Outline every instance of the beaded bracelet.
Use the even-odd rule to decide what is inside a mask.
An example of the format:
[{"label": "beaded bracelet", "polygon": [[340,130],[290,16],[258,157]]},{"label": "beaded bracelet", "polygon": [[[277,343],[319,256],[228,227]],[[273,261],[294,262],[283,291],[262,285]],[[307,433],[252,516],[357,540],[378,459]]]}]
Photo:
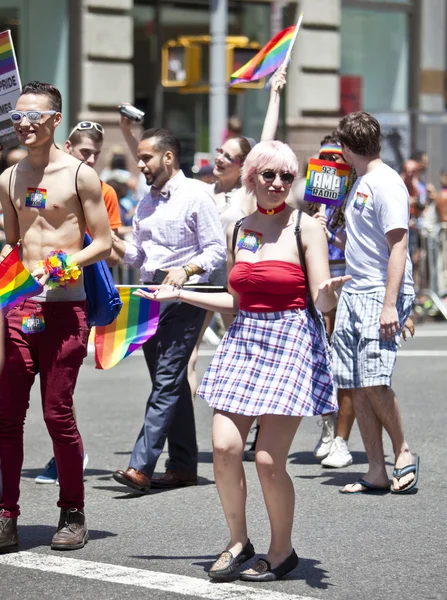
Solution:
[{"label": "beaded bracelet", "polygon": [[46,284],[48,288],[53,289],[60,287],[65,288],[67,284],[71,284],[78,280],[82,272],[80,267],[73,261],[72,256],[61,250],[51,251],[44,261],[39,261],[37,265],[39,268],[43,268],[49,274],[49,278]]}]

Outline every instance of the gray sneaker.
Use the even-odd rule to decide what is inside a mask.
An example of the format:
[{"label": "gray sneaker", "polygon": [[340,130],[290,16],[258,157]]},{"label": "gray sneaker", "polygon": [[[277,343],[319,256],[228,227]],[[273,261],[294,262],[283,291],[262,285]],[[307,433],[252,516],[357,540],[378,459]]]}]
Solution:
[{"label": "gray sneaker", "polygon": [[19,539],[18,535],[17,524],[17,518],[12,518],[4,516],[4,510],[0,510],[0,554],[2,553],[13,552],[18,550]]},{"label": "gray sneaker", "polygon": [[84,547],[88,540],[88,534],[87,525],[84,513],[77,509],[72,508],[70,509],[61,509],[60,518],[57,531],[52,540],[51,547],[54,550],[71,550],[80,549]]}]

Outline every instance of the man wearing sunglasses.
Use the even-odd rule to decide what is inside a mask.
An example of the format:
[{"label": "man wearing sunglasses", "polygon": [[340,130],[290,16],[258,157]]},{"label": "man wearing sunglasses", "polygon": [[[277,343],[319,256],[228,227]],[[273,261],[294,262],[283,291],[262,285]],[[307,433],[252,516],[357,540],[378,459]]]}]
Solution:
[{"label": "man wearing sunglasses", "polygon": [[[2,466],[3,496],[0,502],[0,552],[17,550],[19,544],[17,521],[19,514],[20,476],[23,459],[23,428],[31,390],[35,377],[39,372],[44,420],[51,437],[59,475],[60,490],[58,505],[61,510],[59,524],[50,546],[56,550],[72,550],[84,547],[88,537],[84,511],[83,444],[73,414],[73,395],[78,372],[87,353],[88,330],[82,268],[110,256],[111,236],[99,180],[96,173],[58,148],[54,141],[55,131],[62,119],[62,100],[59,90],[52,85],[35,81],[25,85],[10,116],[19,142],[28,150],[28,156],[0,175],[0,201],[3,209],[6,244],[0,255],[0,262],[22,240],[20,248],[24,265],[44,287],[39,294],[30,299],[23,300],[4,314],[5,342],[5,366],[0,377],[0,461]],[[83,249],[84,236],[87,225],[92,237],[92,243]],[[61,286],[61,275],[69,281]]]},{"label": "man wearing sunglasses", "polygon": [[[83,162],[90,167],[95,168],[103,147],[104,137],[104,129],[101,124],[90,121],[82,121],[75,126],[70,133],[65,143],[65,150],[70,154]],[[119,201],[116,192],[113,187],[101,180],[101,188],[109,220],[110,228],[115,234],[122,225],[120,213]],[[119,258],[115,251],[112,249],[110,256],[106,262],[111,268],[119,263]]]},{"label": "man wearing sunglasses", "polygon": [[[104,129],[101,124],[90,121],[83,121],[74,126],[65,143],[65,149],[68,153],[92,168],[96,166],[98,160],[101,153],[104,139]],[[101,189],[107,212],[111,231],[115,234],[122,225],[120,215],[119,201],[115,190],[105,182],[101,181]],[[47,462],[43,471],[35,478],[35,482],[39,484],[58,484],[58,478],[56,462],[54,456]],[[119,258],[115,251],[112,250],[110,256],[106,261],[108,267],[113,267],[119,263]],[[88,454],[84,455],[84,471],[88,462]]]}]

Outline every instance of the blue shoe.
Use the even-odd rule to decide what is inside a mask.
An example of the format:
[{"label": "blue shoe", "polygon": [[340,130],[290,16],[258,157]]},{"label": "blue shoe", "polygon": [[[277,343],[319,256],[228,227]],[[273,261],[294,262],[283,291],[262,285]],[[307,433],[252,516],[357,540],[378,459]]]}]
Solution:
[{"label": "blue shoe", "polygon": [[42,473],[35,478],[35,482],[39,484],[54,484],[58,483],[58,478],[56,462],[54,457],[46,464],[45,469]]},{"label": "blue shoe", "polygon": [[88,454],[84,452],[83,464],[83,468],[84,474],[86,469],[86,468],[88,464],[89,460]]}]

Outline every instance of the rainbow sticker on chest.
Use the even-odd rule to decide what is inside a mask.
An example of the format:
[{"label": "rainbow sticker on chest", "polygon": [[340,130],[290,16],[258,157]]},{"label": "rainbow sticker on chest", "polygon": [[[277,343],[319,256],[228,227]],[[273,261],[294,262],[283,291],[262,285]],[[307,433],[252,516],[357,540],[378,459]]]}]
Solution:
[{"label": "rainbow sticker on chest", "polygon": [[258,232],[250,230],[244,230],[242,235],[237,245],[239,249],[243,249],[248,250],[255,253],[259,247],[262,240],[262,234]]},{"label": "rainbow sticker on chest", "polygon": [[47,196],[47,190],[43,188],[27,188],[27,190],[25,202],[25,206],[31,208],[45,208],[46,204]]}]

